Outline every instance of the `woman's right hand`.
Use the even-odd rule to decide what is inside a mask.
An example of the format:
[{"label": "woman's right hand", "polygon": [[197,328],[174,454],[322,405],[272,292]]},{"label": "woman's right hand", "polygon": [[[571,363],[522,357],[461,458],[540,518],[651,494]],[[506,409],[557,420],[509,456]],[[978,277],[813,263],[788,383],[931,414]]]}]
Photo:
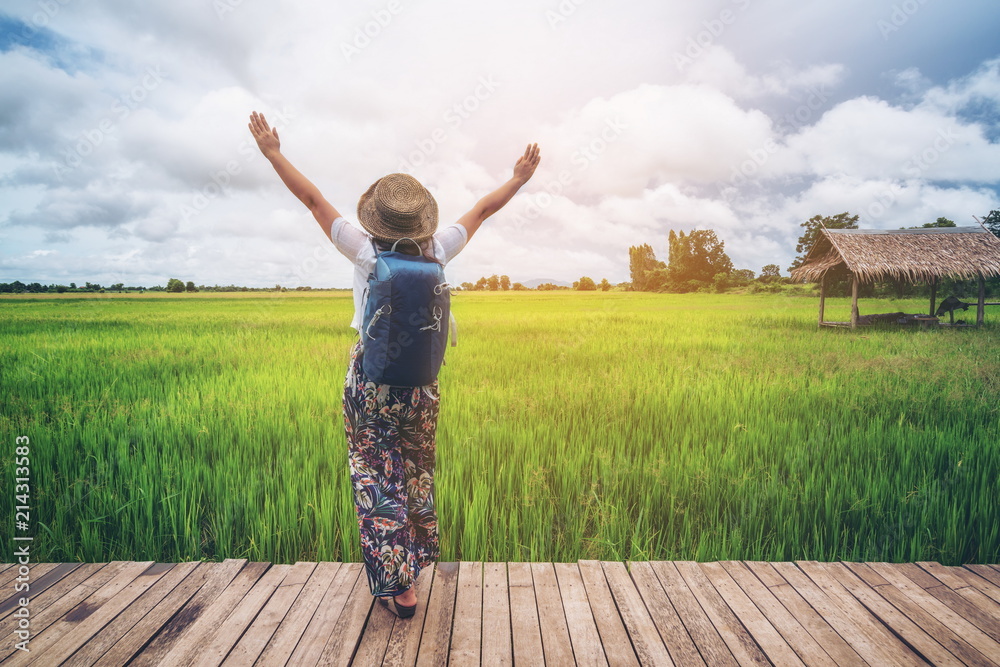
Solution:
[{"label": "woman's right hand", "polygon": [[532,176],[540,161],[540,152],[536,143],[528,145],[523,155],[519,157],[514,167],[514,178],[520,181],[522,184],[527,182]]},{"label": "woman's right hand", "polygon": [[280,153],[280,143],[278,135],[277,128],[269,128],[268,124],[263,114],[253,111],[250,117],[249,128],[255,139],[259,148],[265,157],[269,159],[274,155]]}]

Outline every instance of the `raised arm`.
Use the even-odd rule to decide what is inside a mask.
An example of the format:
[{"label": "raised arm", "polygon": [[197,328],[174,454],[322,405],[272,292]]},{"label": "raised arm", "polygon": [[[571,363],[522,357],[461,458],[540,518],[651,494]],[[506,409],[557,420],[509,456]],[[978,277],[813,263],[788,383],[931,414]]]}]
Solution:
[{"label": "raised arm", "polygon": [[249,127],[264,157],[268,159],[281,179],[288,188],[312,213],[327,236],[331,237],[331,229],[333,221],[340,217],[340,213],[324,198],[316,186],[300,172],[281,154],[277,128],[270,128],[264,116],[254,111],[250,117]]},{"label": "raised arm", "polygon": [[523,155],[519,157],[514,167],[512,178],[497,189],[484,197],[467,213],[459,219],[458,223],[464,226],[467,231],[467,239],[471,239],[475,232],[486,219],[501,209],[532,176],[540,161],[540,152],[536,143],[528,145]]}]

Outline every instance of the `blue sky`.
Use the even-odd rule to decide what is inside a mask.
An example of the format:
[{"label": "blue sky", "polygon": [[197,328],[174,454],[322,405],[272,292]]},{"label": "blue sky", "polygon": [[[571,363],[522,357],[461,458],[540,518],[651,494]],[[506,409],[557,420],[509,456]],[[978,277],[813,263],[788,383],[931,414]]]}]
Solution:
[{"label": "blue sky", "polygon": [[134,3],[13,0],[0,17],[0,282],[165,284],[171,276],[201,284],[349,286],[352,267],[333,249],[304,207],[287,192],[253,144],[245,123],[250,110],[262,111],[281,128],[282,150],[348,218],[368,185],[387,172],[408,171],[425,183],[438,200],[444,226],[505,180],[526,142],[538,141],[543,159],[536,176],[506,208],[491,219],[447,269],[455,283],[498,272],[516,279],[628,279],[628,246],[649,242],[665,260],[668,230],[715,229],[739,269],[790,264],[801,223],[816,214],[857,213],[864,228],[916,226],[943,216],[964,225],[1000,206],[1000,44],[1000,3],[729,0],[712,3],[557,1],[478,6],[447,0],[363,2],[345,8],[316,3],[253,3],[231,0]]}]

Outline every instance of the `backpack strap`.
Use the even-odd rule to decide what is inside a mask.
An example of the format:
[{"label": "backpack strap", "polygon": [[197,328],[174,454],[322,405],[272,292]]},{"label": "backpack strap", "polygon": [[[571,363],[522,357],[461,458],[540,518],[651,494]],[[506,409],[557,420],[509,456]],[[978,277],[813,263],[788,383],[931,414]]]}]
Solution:
[{"label": "backpack strap", "polygon": [[392,246],[391,251],[394,252],[396,251],[396,246],[399,242],[404,240],[408,240],[416,246],[418,250],[422,252],[422,250],[419,245],[414,239],[408,237],[404,237],[395,241]]}]

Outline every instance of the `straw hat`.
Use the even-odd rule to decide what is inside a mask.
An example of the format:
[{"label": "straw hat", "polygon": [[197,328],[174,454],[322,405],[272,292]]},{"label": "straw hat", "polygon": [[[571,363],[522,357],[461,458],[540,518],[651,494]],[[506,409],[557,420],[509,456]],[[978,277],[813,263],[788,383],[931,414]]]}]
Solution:
[{"label": "straw hat", "polygon": [[418,242],[432,236],[436,230],[438,222],[438,207],[432,195],[411,175],[400,173],[393,173],[381,178],[371,185],[361,197],[358,206],[358,218],[361,226],[377,240],[386,241],[395,241],[402,238],[410,238]]}]

